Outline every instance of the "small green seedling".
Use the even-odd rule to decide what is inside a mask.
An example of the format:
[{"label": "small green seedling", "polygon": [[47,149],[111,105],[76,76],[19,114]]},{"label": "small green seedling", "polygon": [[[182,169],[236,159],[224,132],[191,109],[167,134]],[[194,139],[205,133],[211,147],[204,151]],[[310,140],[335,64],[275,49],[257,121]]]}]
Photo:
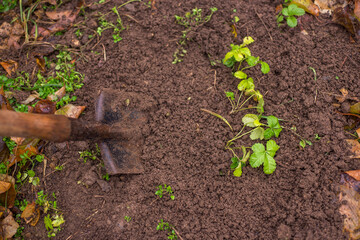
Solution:
[{"label": "small green seedling", "polygon": [[286,19],[287,25],[292,28],[297,26],[298,23],[297,20],[296,16],[301,16],[305,14],[305,10],[299,7],[295,4],[288,4],[292,1],[290,0],[285,0],[282,10],[277,16],[277,20],[278,26],[281,26],[283,21]]},{"label": "small green seedling", "polygon": [[159,198],[162,198],[163,197],[164,193],[167,193],[172,201],[173,199],[174,201],[175,197],[172,190],[171,186],[169,185],[163,184],[165,185],[160,185],[157,187],[158,189],[155,193],[155,195],[159,196]]},{"label": "small green seedling", "polygon": [[82,151],[79,152],[80,156],[78,160],[78,161],[82,161],[81,160],[85,163],[89,160],[95,160],[99,158],[101,153],[100,154],[100,149],[96,143],[96,149],[97,150],[93,151],[88,150]]},{"label": "small green seedling", "polygon": [[99,19],[99,26],[96,31],[100,37],[102,34],[102,32],[108,29],[113,29],[113,39],[114,43],[116,43],[122,40],[122,37],[120,37],[120,34],[125,28],[122,22],[122,20],[118,11],[117,7],[116,6],[111,9],[113,13],[117,16],[116,23],[114,23],[110,22],[105,19],[105,15],[102,15]]},{"label": "small green seedling", "polygon": [[315,138],[314,136],[315,140],[320,140],[322,138],[317,134],[315,134]]},{"label": "small green seedling", "polygon": [[105,181],[109,181],[109,177],[110,178],[108,173],[104,174],[102,177]]},{"label": "small green seedling", "polygon": [[132,218],[130,216],[126,216],[125,215],[124,220],[129,223],[130,222]]},{"label": "small green seedling", "polygon": [[168,239],[173,240],[177,239],[177,235],[175,230],[173,226],[167,222],[164,222],[162,218],[158,224],[156,229],[161,231],[166,231],[168,234]]},{"label": "small green seedling", "polygon": [[175,16],[176,23],[187,28],[183,31],[182,32],[182,36],[178,42],[179,47],[176,49],[173,55],[174,59],[172,63],[174,64],[179,63],[183,61],[183,57],[187,54],[187,49],[186,51],[185,46],[188,40],[189,40],[188,35],[191,31],[195,31],[198,27],[206,23],[211,19],[213,14],[217,11],[217,8],[213,7],[209,9],[211,10],[210,14],[204,17],[203,16],[203,10],[201,9],[195,8],[190,12],[186,12],[184,16],[180,16],[176,15]]},{"label": "small green seedling", "polygon": [[299,145],[303,148],[304,148],[308,145],[311,146],[312,144],[312,142],[308,140],[304,139],[302,139],[299,143]]}]

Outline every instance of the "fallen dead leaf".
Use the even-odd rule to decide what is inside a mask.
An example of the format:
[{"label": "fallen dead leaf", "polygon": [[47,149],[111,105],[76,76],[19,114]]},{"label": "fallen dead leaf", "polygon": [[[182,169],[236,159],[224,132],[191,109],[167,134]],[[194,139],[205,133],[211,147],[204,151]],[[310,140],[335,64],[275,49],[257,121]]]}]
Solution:
[{"label": "fallen dead leaf", "polygon": [[76,106],[72,104],[67,104],[55,112],[56,115],[64,115],[70,118],[78,118],[83,111],[85,110],[85,106]]},{"label": "fallen dead leaf", "polygon": [[4,193],[10,189],[11,185],[11,183],[7,182],[0,181],[0,194]]},{"label": "fallen dead leaf", "polygon": [[18,63],[12,60],[7,60],[9,61],[0,62],[1,67],[2,66],[9,76],[16,71],[18,67]]},{"label": "fallen dead leaf", "polygon": [[359,22],[353,14],[353,13],[349,6],[347,6],[342,8],[343,7],[336,8],[333,12],[333,16],[332,20],[333,22],[341,25],[346,28],[346,30],[357,37],[360,37],[360,26]]},{"label": "fallen dead leaf", "polygon": [[32,225],[30,226],[34,226],[38,223],[40,216],[40,209],[36,206],[35,202],[32,203],[27,205],[23,212],[22,211],[21,218],[23,218],[24,219],[26,223]]},{"label": "fallen dead leaf", "polygon": [[0,162],[3,162],[7,160],[10,154],[9,149],[6,144],[3,140],[1,136],[0,141]]},{"label": "fallen dead leaf", "polygon": [[62,88],[61,88],[53,94],[49,95],[48,95],[47,99],[51,101],[55,101],[59,100],[63,97],[64,97],[66,93],[66,89],[64,85]]},{"label": "fallen dead leaf", "polygon": [[340,103],[344,102],[347,98],[348,92],[345,88],[341,88],[343,89],[340,89],[340,91],[342,95],[343,96],[336,96],[336,98]]},{"label": "fallen dead leaf", "polygon": [[[4,174],[0,174],[0,182],[5,182],[10,184],[10,186],[8,190],[0,194],[0,201],[2,204],[3,205],[9,207],[7,208],[11,208],[14,206],[14,202],[16,197],[15,183],[15,179],[11,176]],[[9,186],[4,184],[3,190],[6,186]]]},{"label": "fallen dead leaf", "polygon": [[46,72],[45,64],[45,60],[41,57],[37,58],[36,57],[36,61],[37,65],[42,72]]},{"label": "fallen dead leaf", "polygon": [[47,99],[38,101],[35,107],[34,111],[35,113],[46,114],[54,114],[56,110],[56,103]]},{"label": "fallen dead leaf", "polygon": [[360,139],[360,128],[356,130],[357,136],[358,134],[358,139]]},{"label": "fallen dead leaf", "polygon": [[27,99],[21,102],[21,103],[26,105],[32,102],[37,99],[39,99],[39,95],[38,93],[34,93],[34,94],[29,95]]},{"label": "fallen dead leaf", "polygon": [[360,22],[360,0],[355,0],[354,13],[354,14]]},{"label": "fallen dead leaf", "polygon": [[312,1],[313,0],[292,0],[291,3],[295,4],[299,7],[303,9],[307,12],[315,16],[319,16],[320,11],[318,6],[315,5]]},{"label": "fallen dead leaf", "polygon": [[[351,171],[341,174],[340,187],[339,197],[339,201],[341,205],[339,209],[340,214],[345,215],[344,222],[344,230],[348,232],[350,239],[360,239],[360,231],[359,233],[360,225],[360,205],[359,203],[360,195],[358,191],[360,188],[360,182],[356,179],[359,175],[359,173],[355,173],[355,171]],[[357,172],[360,170],[356,170]],[[355,176],[356,178],[352,177]]]},{"label": "fallen dead leaf", "polygon": [[63,11],[49,11],[45,13],[48,18],[52,20],[58,20],[64,18],[69,18],[70,14],[71,16],[72,10],[65,10]]},{"label": "fallen dead leaf", "polygon": [[[314,4],[318,6],[321,13],[327,13],[331,14],[333,10],[339,7],[344,7],[346,5],[346,1],[330,0],[315,0],[314,3]],[[344,3],[341,3],[342,2]]]},{"label": "fallen dead leaf", "polygon": [[355,158],[360,158],[360,144],[358,140],[354,139],[346,139],[346,141],[351,148],[350,150],[354,153],[354,155],[350,157]]},{"label": "fallen dead leaf", "polygon": [[359,114],[360,114],[360,102],[359,102],[355,104],[350,106],[350,113]]},{"label": "fallen dead leaf", "polygon": [[2,228],[3,234],[3,238],[6,239],[10,239],[16,234],[18,227],[19,229],[19,224],[14,220],[13,215],[11,212],[11,211],[8,210],[7,213],[8,213],[7,217],[6,217],[1,221],[0,225]]},{"label": "fallen dead leaf", "polygon": [[16,163],[22,160],[21,155],[25,154],[29,157],[33,156],[38,154],[37,145],[40,141],[40,139],[37,139],[27,138],[23,140],[21,144],[17,146],[14,150],[14,154],[10,155],[9,159],[9,163],[8,168],[15,164]]}]

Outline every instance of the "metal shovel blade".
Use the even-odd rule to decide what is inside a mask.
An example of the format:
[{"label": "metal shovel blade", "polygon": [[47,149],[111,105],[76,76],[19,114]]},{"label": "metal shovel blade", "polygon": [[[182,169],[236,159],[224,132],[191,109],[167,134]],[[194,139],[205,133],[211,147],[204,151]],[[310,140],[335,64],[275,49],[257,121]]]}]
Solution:
[{"label": "metal shovel blade", "polygon": [[145,172],[140,158],[141,148],[143,144],[143,140],[141,132],[143,125],[147,123],[147,116],[142,112],[152,105],[152,101],[148,97],[140,94],[111,89],[103,89],[97,99],[95,108],[96,116],[96,121],[101,123],[110,125],[114,127],[118,126],[123,128],[125,127],[130,129],[133,137],[130,139],[106,139],[99,143],[102,156],[106,170],[109,175],[122,174],[139,174]]}]

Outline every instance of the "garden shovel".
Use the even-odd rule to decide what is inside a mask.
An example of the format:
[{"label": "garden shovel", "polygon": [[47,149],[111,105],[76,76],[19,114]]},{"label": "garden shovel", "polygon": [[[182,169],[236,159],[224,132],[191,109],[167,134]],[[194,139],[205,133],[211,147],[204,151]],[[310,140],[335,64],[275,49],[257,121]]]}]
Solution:
[{"label": "garden shovel", "polygon": [[144,171],[140,158],[140,152],[142,144],[142,135],[143,127],[147,122],[146,111],[149,111],[154,105],[154,100],[146,95],[110,89],[103,89],[100,93],[97,99],[95,109],[95,121],[91,123],[76,119],[68,118],[64,116],[60,115],[36,114],[32,113],[22,113],[5,110],[0,110],[0,136],[28,137],[35,138],[57,142],[87,140],[93,140],[98,141],[104,163],[107,173],[111,175],[120,174],[138,174]]}]

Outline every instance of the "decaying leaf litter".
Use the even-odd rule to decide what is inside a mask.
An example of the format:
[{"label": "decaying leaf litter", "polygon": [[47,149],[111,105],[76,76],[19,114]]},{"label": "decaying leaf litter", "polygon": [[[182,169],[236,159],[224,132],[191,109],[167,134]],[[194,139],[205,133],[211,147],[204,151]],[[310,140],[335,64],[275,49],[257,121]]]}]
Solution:
[{"label": "decaying leaf litter", "polygon": [[[4,86],[6,91],[3,96],[4,99],[9,99],[9,104],[4,105],[13,105],[14,102],[11,101],[12,97],[14,96],[18,98],[23,98],[20,100],[24,101],[22,105],[15,105],[16,110],[23,110],[27,109],[29,112],[36,111],[31,109],[27,105],[34,104],[37,99],[45,98],[50,95],[56,93],[54,92],[58,90],[65,85],[65,93],[69,97],[62,99],[66,96],[59,97],[56,106],[58,108],[67,104],[71,101],[77,100],[72,98],[75,96],[71,94],[72,89],[76,90],[81,82],[76,83],[77,86],[72,85],[70,81],[65,82],[59,81],[55,78],[50,80],[48,87],[53,88],[49,91],[48,88],[42,88],[47,79],[45,81],[36,83],[35,80],[39,80],[39,77],[37,73],[40,69],[44,76],[46,74],[50,75],[55,74],[56,76],[56,71],[52,72],[51,67],[49,68],[49,62],[46,55],[53,54],[52,57],[56,54],[61,55],[56,51],[61,50],[70,50],[71,59],[68,58],[68,56],[62,56],[63,61],[64,65],[69,64],[73,64],[76,63],[76,65],[81,65],[81,62],[89,58],[90,47],[96,46],[94,49],[98,49],[96,53],[94,52],[90,53],[94,56],[99,56],[98,59],[102,59],[103,62],[100,64],[104,64],[104,61],[111,59],[111,53],[109,53],[108,44],[103,45],[105,44],[101,41],[106,41],[105,36],[109,37],[113,43],[117,39],[119,40],[120,35],[118,33],[123,31],[119,21],[112,22],[112,25],[105,22],[109,20],[104,21],[104,18],[99,20],[99,23],[95,22],[100,28],[99,30],[97,27],[93,28],[93,32],[89,32],[85,33],[84,31],[78,31],[78,29],[82,29],[83,25],[75,30],[75,28],[77,23],[74,17],[74,13],[79,14],[78,10],[73,8],[72,10],[65,10],[59,15],[55,14],[54,11],[48,11],[48,14],[45,14],[41,15],[39,11],[36,15],[35,12],[38,8],[33,7],[29,6],[28,10],[25,9],[25,14],[31,12],[31,16],[29,19],[26,15],[21,21],[25,21],[28,26],[22,27],[25,35],[25,41],[23,41],[27,43],[22,45],[22,39],[20,35],[20,30],[19,26],[18,29],[13,31],[14,33],[12,37],[10,32],[6,38],[2,38],[2,40],[6,41],[7,47],[11,46],[19,49],[20,53],[25,54],[25,52],[36,52],[37,55],[34,55],[34,57],[30,57],[28,61],[32,60],[32,66],[35,67],[33,71],[32,70],[28,71],[28,77],[27,77],[30,81],[30,85],[25,85],[26,80],[20,78],[15,81],[10,80],[18,76],[18,71],[16,71],[16,68],[22,68],[21,63],[20,66],[15,66],[14,60],[4,59],[5,65],[5,69],[7,68],[9,72],[4,72],[4,82],[9,85]],[[71,24],[75,25],[67,31],[65,31],[65,36],[68,32],[72,32],[76,35],[86,34],[87,40],[86,42],[82,36],[77,42],[75,38],[71,39],[67,39],[67,43],[71,46],[68,48],[65,47],[65,44],[61,44],[60,46],[56,46],[56,44],[51,40],[49,45],[46,41],[47,34],[53,34],[56,32],[51,32],[52,29],[61,29],[62,32],[64,28],[67,29],[70,25],[65,24]],[[345,21],[346,23],[345,27],[352,35],[354,40],[356,37],[356,31],[351,32],[351,29],[356,29],[356,25],[354,25],[354,18],[348,17],[350,20],[346,19],[347,17],[349,15],[351,15],[353,10],[347,10],[343,10],[344,14],[340,18],[339,22],[341,25]],[[41,23],[38,23],[38,31],[36,34],[36,27],[34,28],[31,18],[32,17],[41,19],[41,16],[46,16],[53,21],[52,24],[56,26],[52,27],[47,25],[41,25]],[[54,213],[55,214],[50,216],[46,215],[46,221],[44,217],[45,224],[50,232],[53,220],[57,227],[62,225],[57,225],[61,220],[56,222],[62,214]],[[157,13],[154,11],[159,11],[161,5],[157,2],[153,1],[149,6],[143,4],[144,9],[149,7],[149,11],[155,14]],[[241,40],[242,38],[251,34],[244,35],[244,32],[241,31],[241,25],[237,24],[234,17],[234,25],[235,33],[239,35],[238,39]],[[138,15],[135,14],[129,10],[130,14],[126,12],[124,13],[130,16],[130,17],[124,16],[120,14],[119,18],[123,17],[127,20],[136,22],[133,20],[129,20],[131,17],[137,21],[139,22],[138,18],[139,19],[144,19]],[[344,103],[334,103],[341,106],[336,110],[344,114],[356,114],[349,111],[343,111],[347,110]],[[299,28],[303,30],[305,29],[309,33],[308,29],[306,29],[306,15],[302,18],[298,19]],[[347,56],[343,59],[340,59],[341,63],[344,62],[345,66],[348,64],[352,64],[354,56]],[[83,4],[85,12],[90,11],[89,8],[96,8],[95,2],[91,7],[91,3],[83,3],[79,2],[80,6]],[[222,82],[221,81],[221,71],[217,68],[215,68],[215,73],[218,78],[217,87],[221,86]],[[355,95],[353,98],[346,98],[345,102],[351,106],[353,106],[356,104]],[[170,223],[175,225],[174,229],[178,231],[180,236],[184,236],[183,232],[187,231],[182,231],[181,227],[178,227],[179,222],[175,224],[172,222]],[[52,112],[54,108],[53,106],[47,106],[43,107],[39,105],[37,108],[35,104],[33,109],[48,109]],[[31,98],[28,98],[29,93],[25,96],[21,94],[22,90],[33,90]],[[214,13],[216,18],[216,15],[221,8],[215,5],[209,5],[209,8],[202,8],[204,12],[209,13],[205,11],[211,7],[216,6],[218,10]],[[349,122],[349,126],[354,125],[351,129],[346,130],[352,130],[351,134],[355,133],[356,126],[353,122]],[[109,12],[115,16],[116,12],[112,10],[113,6],[106,8],[109,10],[104,12],[108,13]],[[261,14],[258,16],[256,16],[259,21],[260,26],[264,23],[259,20],[265,16]],[[61,23],[58,18],[61,14],[61,19],[70,17],[70,19]],[[183,60],[185,62],[179,63],[182,64],[187,62],[192,55],[191,53],[190,56],[185,56]],[[186,51],[189,51],[188,47],[192,48],[191,47],[193,43],[190,41],[185,47]],[[321,90],[319,90],[319,97],[323,97],[323,95],[332,96],[325,93],[321,93]],[[264,59],[264,61],[269,61],[267,56],[260,55],[261,59]],[[71,76],[72,70],[71,72],[72,67],[68,66],[69,67],[68,71],[66,74]],[[316,66],[312,66],[320,72],[320,82],[323,74]],[[269,35],[276,39],[274,36],[274,29],[272,29]],[[220,55],[214,55],[221,59],[224,57],[225,52]],[[350,97],[353,95],[353,89],[347,88],[350,93]],[[12,89],[15,89],[14,93],[10,96],[8,92]],[[46,156],[43,161],[50,161],[49,156]],[[232,118],[227,118],[232,125],[234,125]],[[175,14],[181,16],[181,11],[176,11]],[[280,230],[282,230],[282,225],[278,229],[278,237],[279,235],[279,231],[283,234]],[[272,61],[270,61],[271,72],[273,70]],[[339,95],[343,95],[343,93],[339,94],[333,91],[334,92],[330,94]],[[259,80],[257,79],[255,80],[256,86],[259,84]],[[350,118],[357,118],[356,116],[346,115]],[[76,232],[69,232],[72,233],[65,237],[72,236],[72,234],[76,234]],[[356,140],[356,133],[351,140]],[[309,151],[308,148],[310,147],[306,147],[303,151]],[[298,126],[296,130],[302,132],[302,131]],[[46,5],[51,7],[51,1]],[[213,24],[213,18],[208,24]],[[260,44],[257,39],[255,43],[261,45],[261,41]],[[216,110],[221,110],[218,112],[222,113],[224,112],[220,109],[215,109]],[[261,11],[261,7],[257,11],[259,14]],[[265,99],[270,95],[265,94]],[[147,78],[149,79],[144,81],[151,81],[151,78]],[[37,145],[32,146],[35,150]],[[89,214],[88,216],[97,216],[95,215]],[[99,3],[100,8],[104,7]],[[270,31],[266,27],[265,28],[266,31]],[[229,86],[224,89],[229,90]],[[316,144],[316,140],[311,141]],[[105,19],[107,15],[108,17],[111,14],[105,15]],[[134,4],[129,6],[138,6]],[[193,7],[189,9],[195,9],[194,5]],[[89,35],[93,35],[93,37],[88,37]],[[87,54],[84,54],[84,51],[87,51]],[[214,109],[205,106],[208,109]],[[272,6],[274,11],[275,7],[276,6]],[[264,34],[269,37],[268,33]],[[79,61],[75,62],[74,63],[74,59]],[[357,4],[355,0],[353,4]],[[62,39],[60,35],[58,39]],[[32,176],[32,172],[29,172],[31,176]],[[243,25],[247,22],[242,22]],[[194,38],[194,35],[189,37]],[[275,67],[275,72],[278,69]],[[137,219],[133,219],[132,222],[133,222]],[[355,6],[354,13],[355,13],[356,8]],[[35,39],[36,44],[33,43]],[[81,78],[80,74],[77,76]],[[50,101],[51,99],[49,96],[48,98]],[[51,174],[49,177],[55,175]],[[157,222],[161,221],[159,218]],[[40,44],[37,43],[41,40]],[[351,121],[357,121],[355,120],[348,120]],[[27,177],[30,178],[28,173]],[[345,20],[341,20],[341,18],[345,19]],[[10,40],[9,40],[11,36],[12,40]],[[62,57],[60,55],[58,59]],[[65,66],[64,66],[65,70],[67,66]],[[322,134],[321,137],[325,137]],[[30,144],[29,148],[30,150],[31,146]],[[280,160],[280,164],[284,164],[281,162]],[[30,203],[28,206],[32,206]],[[120,19],[121,24],[123,23]],[[52,217],[53,219],[48,220]],[[118,5],[120,6],[122,4],[122,3]],[[239,11],[241,9],[236,9]],[[317,14],[312,14],[315,16]],[[119,24],[118,26],[114,24]],[[14,41],[13,39],[18,39]],[[122,43],[120,39],[120,44]],[[338,112],[334,114],[339,114]],[[289,128],[292,126],[290,124]],[[298,145],[298,140],[296,140]],[[35,180],[35,184],[36,182],[38,180]],[[79,17],[82,19],[82,16]],[[33,155],[40,156],[35,154]],[[274,17],[275,20],[275,12]],[[131,30],[131,28],[127,30]],[[110,35],[107,33],[111,33]],[[53,37],[53,35],[49,37]],[[351,39],[348,41],[352,41]],[[78,45],[80,42],[80,46]],[[29,154],[31,151],[29,150]],[[278,169],[276,173],[277,175]],[[92,219],[92,217],[88,219]],[[194,232],[195,236],[197,236]],[[31,101],[29,100],[34,99]],[[85,85],[86,88],[86,82]],[[262,86],[262,84],[259,85]],[[267,103],[267,101],[264,102]],[[171,115],[168,116],[171,117]],[[281,118],[281,116],[278,117]],[[259,172],[256,173],[259,174]],[[46,180],[49,181],[49,179]],[[116,18],[117,20],[117,15]],[[15,59],[17,58],[12,58]],[[51,61],[50,64],[51,66]],[[61,69],[56,69],[59,70]],[[220,83],[219,81],[220,78]],[[187,100],[190,101],[192,100]],[[265,107],[266,109],[266,104]],[[250,170],[245,170],[248,171]],[[66,220],[66,215],[65,218]],[[285,232],[287,231],[282,231]]]}]

